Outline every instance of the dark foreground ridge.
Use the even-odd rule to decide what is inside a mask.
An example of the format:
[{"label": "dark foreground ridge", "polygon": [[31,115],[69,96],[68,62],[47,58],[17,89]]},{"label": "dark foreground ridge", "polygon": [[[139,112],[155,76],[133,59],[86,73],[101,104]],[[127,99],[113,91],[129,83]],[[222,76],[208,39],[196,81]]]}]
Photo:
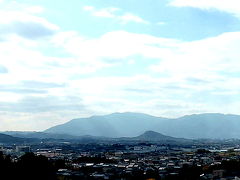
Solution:
[{"label": "dark foreground ridge", "polygon": [[1,171],[0,178],[2,180],[18,180],[16,179],[23,180],[57,180],[56,172],[60,167],[64,168],[64,163],[60,160],[53,162],[49,161],[47,157],[41,156],[37,156],[32,153],[28,153],[22,156],[15,162],[11,156],[7,155],[4,155],[1,151],[0,154],[0,167]]}]

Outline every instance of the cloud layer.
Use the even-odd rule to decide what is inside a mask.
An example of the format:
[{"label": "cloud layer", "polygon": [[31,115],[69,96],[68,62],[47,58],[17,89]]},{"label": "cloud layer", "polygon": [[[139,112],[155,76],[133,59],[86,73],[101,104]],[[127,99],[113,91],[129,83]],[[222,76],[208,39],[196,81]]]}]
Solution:
[{"label": "cloud layer", "polygon": [[111,18],[116,20],[123,24],[132,23],[132,22],[135,23],[149,24],[149,22],[134,14],[127,12],[122,13],[121,10],[122,9],[111,7],[106,8],[102,9],[99,9],[99,10],[92,6],[85,6],[82,8],[86,11],[90,12],[93,16],[105,18]]},{"label": "cloud layer", "polygon": [[239,1],[237,0],[220,0],[222,1],[216,0],[174,0],[170,2],[170,5],[180,7],[191,7],[198,8],[206,10],[217,10],[229,13],[234,15],[240,18],[240,10]]},{"label": "cloud layer", "polygon": [[[240,64],[239,60],[240,32],[226,32],[216,36],[193,41],[158,36],[119,29],[114,29],[97,36],[84,36],[80,30],[67,30],[52,22],[42,15],[46,8],[39,6],[12,4],[0,12],[0,98],[0,130],[42,130],[54,125],[68,121],[72,118],[116,112],[131,111],[147,113],[159,116],[175,117],[187,114],[207,112],[235,113],[240,114],[239,94],[240,90]],[[128,11],[114,7],[98,8],[91,6],[83,6],[84,13],[96,18],[112,19],[118,24],[126,26],[136,23],[145,27],[152,23]],[[175,0],[170,5],[179,7],[186,6],[197,7],[206,9],[213,8],[222,10],[216,1],[203,2],[191,0],[187,1]]]}]

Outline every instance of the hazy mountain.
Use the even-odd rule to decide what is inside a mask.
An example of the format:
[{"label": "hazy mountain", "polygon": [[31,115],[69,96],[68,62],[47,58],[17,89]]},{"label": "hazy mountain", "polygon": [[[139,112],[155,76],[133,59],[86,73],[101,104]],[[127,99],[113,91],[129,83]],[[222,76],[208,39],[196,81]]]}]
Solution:
[{"label": "hazy mountain", "polygon": [[[179,118],[171,121],[173,122],[168,124],[169,129],[162,129],[163,130],[159,132],[165,133],[169,135],[178,137],[195,138],[215,138],[219,139],[236,138],[240,138],[240,117],[239,115],[235,115],[211,113],[207,113],[205,114],[197,114],[185,116]],[[175,131],[169,131],[170,128],[171,129]]]},{"label": "hazy mountain", "polygon": [[103,136],[108,137],[134,137],[145,132],[145,131],[152,130],[152,127],[159,124],[159,122],[168,120],[165,118],[161,118],[148,115],[139,113],[113,113],[113,114],[102,116],[94,116],[87,118],[74,119],[64,124],[56,126],[46,130],[43,132],[50,133],[59,133],[61,134],[82,135]]},{"label": "hazy mountain", "polygon": [[57,134],[41,132],[29,131],[6,131],[1,133],[9,135],[16,137],[25,138],[29,138],[46,139],[76,139],[80,138],[78,136],[74,136],[66,134]]},{"label": "hazy mountain", "polygon": [[197,114],[185,116],[179,118],[173,119],[150,116],[150,115],[138,113],[113,113],[113,114],[102,116],[93,116],[88,118],[84,118],[74,119],[66,123],[61,125],[55,126],[46,130],[45,133],[69,134],[78,136],[87,135],[97,136],[114,137],[134,137],[138,136],[146,131],[154,131],[162,133],[166,135],[175,137],[184,138],[218,138],[222,139],[227,138],[240,138],[240,115],[229,115],[209,113],[205,114]]},{"label": "hazy mountain", "polygon": [[11,136],[10,135],[2,134],[0,132],[0,142],[1,144],[10,143],[21,143],[25,142],[25,139]]}]

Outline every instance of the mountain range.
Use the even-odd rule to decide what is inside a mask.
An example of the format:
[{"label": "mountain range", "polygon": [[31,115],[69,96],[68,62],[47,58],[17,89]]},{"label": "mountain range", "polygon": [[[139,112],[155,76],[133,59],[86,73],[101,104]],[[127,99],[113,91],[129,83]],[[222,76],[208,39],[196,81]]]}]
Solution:
[{"label": "mountain range", "polygon": [[110,138],[106,137],[88,136],[72,136],[61,134],[53,134],[34,132],[20,132],[16,133],[15,131],[12,132],[10,131],[4,133],[7,133],[5,134],[1,134],[0,132],[0,144],[11,144],[32,143],[49,142],[53,143],[54,142],[61,142],[65,141],[70,142],[87,143],[114,142],[126,142],[124,143],[133,142],[155,142],[159,143],[176,144],[191,143],[194,141],[190,140],[181,138],[177,138],[163,135],[163,134],[152,131],[147,131],[144,133],[136,137],[130,137]]},{"label": "mountain range", "polygon": [[213,113],[197,114],[189,115],[178,118],[168,118],[158,117],[140,113],[135,113],[128,112],[124,113],[115,113],[107,115],[99,116],[93,116],[86,118],[82,118],[74,119],[66,123],[52,127],[44,131],[44,133],[57,134],[67,134],[73,136],[80,136],[87,135],[105,137],[111,138],[128,137],[136,137],[143,133],[147,131],[153,131],[158,132],[164,134],[168,136],[191,139],[208,138],[217,139],[240,138],[240,116],[238,115],[223,114]]},{"label": "mountain range", "polygon": [[0,143],[8,143],[19,142],[23,142],[21,138],[15,137],[9,135],[3,134],[1,132],[0,137]]},{"label": "mountain range", "polygon": [[39,139],[29,138],[31,137],[27,138],[16,137],[6,134],[0,133],[0,144],[17,144],[28,143],[39,142]]}]

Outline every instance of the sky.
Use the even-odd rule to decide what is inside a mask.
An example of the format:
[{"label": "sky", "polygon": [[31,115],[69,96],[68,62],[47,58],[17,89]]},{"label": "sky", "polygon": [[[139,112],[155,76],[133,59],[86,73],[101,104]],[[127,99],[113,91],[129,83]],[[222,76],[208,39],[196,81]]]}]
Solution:
[{"label": "sky", "polygon": [[53,1],[45,0],[24,0],[18,1],[0,0],[0,131],[12,130],[41,131],[55,125],[64,123],[74,118],[87,117],[93,115],[102,115],[117,112],[139,112],[164,117],[179,117],[185,115],[200,113],[211,113],[240,114],[240,0],[77,0],[68,1],[64,0]]}]

